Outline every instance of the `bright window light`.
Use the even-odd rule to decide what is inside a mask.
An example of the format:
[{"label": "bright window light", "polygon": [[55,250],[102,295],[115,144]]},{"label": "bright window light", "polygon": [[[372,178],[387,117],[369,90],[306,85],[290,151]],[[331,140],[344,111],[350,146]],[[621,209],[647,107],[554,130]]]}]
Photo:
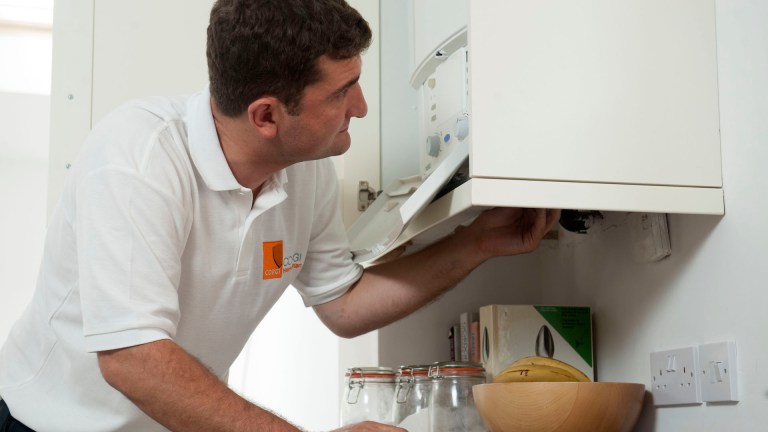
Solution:
[{"label": "bright window light", "polygon": [[36,27],[42,27],[51,28],[53,19],[53,0],[0,0],[0,26],[7,25],[13,26]]}]

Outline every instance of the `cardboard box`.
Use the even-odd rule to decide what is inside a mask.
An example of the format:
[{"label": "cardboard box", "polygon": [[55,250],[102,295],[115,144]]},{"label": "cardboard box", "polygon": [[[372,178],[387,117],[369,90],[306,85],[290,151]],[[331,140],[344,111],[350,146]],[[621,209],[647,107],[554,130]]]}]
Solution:
[{"label": "cardboard box", "polygon": [[489,305],[480,308],[481,359],[490,380],[519,358],[537,355],[537,343],[540,347],[538,355],[548,356],[547,351],[551,352],[553,358],[566,362],[584,372],[594,382],[594,370],[591,313],[590,307],[523,305]]}]

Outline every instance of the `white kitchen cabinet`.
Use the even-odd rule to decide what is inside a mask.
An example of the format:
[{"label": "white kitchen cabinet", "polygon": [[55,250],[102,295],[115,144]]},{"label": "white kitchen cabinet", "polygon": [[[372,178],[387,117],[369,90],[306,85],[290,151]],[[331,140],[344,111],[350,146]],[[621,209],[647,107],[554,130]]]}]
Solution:
[{"label": "white kitchen cabinet", "polygon": [[[717,66],[714,0],[642,0],[611,2],[601,0],[532,2],[528,1],[474,0],[470,2],[469,29],[471,118],[471,176],[484,179],[513,179],[521,182],[506,187],[510,192],[521,188],[537,195],[553,194],[546,202],[609,210],[638,210],[722,214]],[[616,205],[598,196],[613,191],[612,195],[628,195],[631,200],[616,200]],[[590,188],[557,187],[554,182],[589,184]],[[484,182],[479,188],[487,192],[501,184]],[[681,202],[664,202],[666,194],[675,194]],[[646,187],[659,190],[647,195],[642,192]],[[574,193],[585,201],[573,202]]]},{"label": "white kitchen cabinet", "polygon": [[[409,50],[427,55],[416,63],[411,84],[423,92],[466,91],[469,126],[469,180],[431,205],[412,221],[396,244],[411,240],[423,245],[441,237],[486,208],[499,206],[721,215],[724,211],[721,169],[715,14],[714,0],[638,0],[615,2],[600,0],[568,1],[476,0],[440,5],[424,0],[413,0],[414,34],[452,36],[426,51],[422,41],[413,41]],[[423,129],[416,147],[432,136],[443,137],[446,144],[455,140],[451,124],[434,121],[433,112],[440,116],[441,103],[425,97],[422,106]],[[435,75],[456,56],[457,40],[466,45],[467,85],[449,85],[435,91]]]}]

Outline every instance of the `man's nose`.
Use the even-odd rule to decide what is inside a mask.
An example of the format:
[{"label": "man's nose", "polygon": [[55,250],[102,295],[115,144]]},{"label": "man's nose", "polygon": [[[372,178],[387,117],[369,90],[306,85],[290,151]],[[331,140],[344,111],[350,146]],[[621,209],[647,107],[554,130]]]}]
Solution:
[{"label": "man's nose", "polygon": [[349,90],[351,91],[350,98],[350,104],[348,110],[349,117],[353,117],[362,118],[366,116],[368,111],[368,107],[360,85],[361,84],[357,83]]}]

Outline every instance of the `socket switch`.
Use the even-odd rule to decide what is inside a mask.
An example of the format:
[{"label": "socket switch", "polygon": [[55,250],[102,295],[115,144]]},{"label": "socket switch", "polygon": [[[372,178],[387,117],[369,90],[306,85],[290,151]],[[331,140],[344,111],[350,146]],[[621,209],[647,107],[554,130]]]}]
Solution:
[{"label": "socket switch", "polygon": [[698,346],[655,352],[650,354],[651,378],[652,391],[654,406],[673,405],[698,404],[702,403],[698,366]]},{"label": "socket switch", "polygon": [[736,350],[735,342],[730,341],[703,345],[699,345],[699,355],[700,377],[702,400],[706,402],[734,402],[738,401]]}]

